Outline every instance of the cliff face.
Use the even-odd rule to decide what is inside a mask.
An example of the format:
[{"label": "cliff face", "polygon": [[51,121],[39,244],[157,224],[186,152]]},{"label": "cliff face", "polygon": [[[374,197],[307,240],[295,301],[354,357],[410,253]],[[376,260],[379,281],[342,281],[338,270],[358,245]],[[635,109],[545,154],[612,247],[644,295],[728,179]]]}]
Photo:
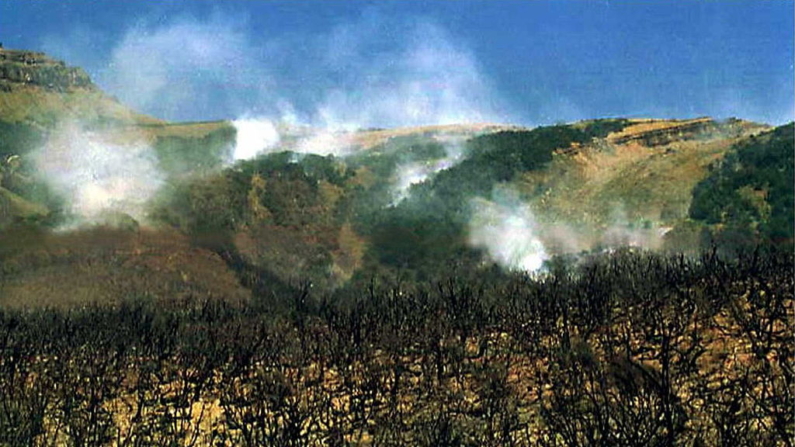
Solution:
[{"label": "cliff face", "polygon": [[42,88],[61,92],[77,88],[95,89],[94,85],[86,72],[80,68],[67,66],[64,62],[50,58],[43,53],[17,50],[12,50],[0,48],[0,91],[10,91],[23,86],[37,86]]},{"label": "cliff face", "polygon": [[[159,120],[135,112],[102,91],[82,68],[70,66],[41,52],[5,49],[0,46],[0,125],[4,123],[13,127],[22,124],[32,126],[39,130],[55,128],[59,122],[69,121],[103,127],[112,125],[158,124]],[[8,138],[8,129],[0,129],[0,141]],[[21,153],[20,149],[14,149],[12,153]],[[17,131],[11,128],[12,133]]]}]

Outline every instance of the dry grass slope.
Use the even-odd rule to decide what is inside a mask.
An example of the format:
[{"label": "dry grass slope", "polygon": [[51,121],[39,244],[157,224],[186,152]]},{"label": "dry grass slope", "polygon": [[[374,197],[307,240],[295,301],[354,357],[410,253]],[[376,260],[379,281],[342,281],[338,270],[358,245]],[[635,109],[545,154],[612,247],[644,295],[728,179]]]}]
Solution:
[{"label": "dry grass slope", "polygon": [[707,175],[709,165],[724,156],[731,146],[742,139],[765,130],[767,126],[739,121],[718,124],[709,118],[682,121],[660,120],[640,120],[621,131],[587,145],[559,150],[547,170],[527,173],[518,183],[521,190],[530,196],[534,196],[533,205],[542,220],[567,223],[595,240],[609,227],[618,223],[625,225],[641,225],[645,221],[656,227],[668,227],[687,217],[693,187]]},{"label": "dry grass slope", "polygon": [[250,292],[241,286],[234,274],[219,256],[207,250],[191,246],[187,238],[175,232],[142,229],[134,231],[104,228],[95,228],[76,232],[49,234],[23,230],[3,234],[0,244],[3,250],[1,268],[4,279],[0,288],[0,307],[55,307],[64,309],[91,304],[111,304],[134,297],[171,301],[189,297],[222,299],[236,304],[250,299]]}]

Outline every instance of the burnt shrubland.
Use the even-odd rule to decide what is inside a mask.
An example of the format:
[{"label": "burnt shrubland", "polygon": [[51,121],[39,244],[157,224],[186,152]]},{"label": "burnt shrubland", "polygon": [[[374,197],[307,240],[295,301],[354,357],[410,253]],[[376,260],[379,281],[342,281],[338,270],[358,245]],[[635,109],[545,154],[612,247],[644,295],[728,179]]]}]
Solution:
[{"label": "burnt shrubland", "polygon": [[169,303],[132,296],[118,304],[58,310],[3,310],[0,314],[0,445],[564,445],[791,445],[793,437],[792,354],[793,254],[758,252],[726,260],[713,250],[696,259],[623,250],[578,261],[551,263],[549,273],[534,276],[462,268],[423,282],[398,276],[361,278],[329,295],[316,293],[308,282],[269,291],[268,305],[188,298]]}]

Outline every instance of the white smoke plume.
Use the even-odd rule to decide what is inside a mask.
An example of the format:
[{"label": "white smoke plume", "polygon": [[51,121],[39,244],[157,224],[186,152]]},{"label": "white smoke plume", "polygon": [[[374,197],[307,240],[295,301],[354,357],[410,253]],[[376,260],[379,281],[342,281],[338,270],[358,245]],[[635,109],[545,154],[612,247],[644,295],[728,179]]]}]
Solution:
[{"label": "white smoke plume", "polygon": [[[216,11],[208,17],[183,16],[174,18],[142,17],[123,33],[117,43],[102,43],[108,52],[70,49],[59,44],[63,36],[43,37],[48,48],[91,68],[99,85],[134,109],[168,120],[184,121],[234,118],[238,136],[231,159],[248,159],[279,148],[287,135],[279,135],[284,125],[315,129],[288,149],[306,153],[345,155],[351,147],[347,135],[360,129],[482,122],[502,122],[508,120],[505,106],[479,62],[460,36],[451,35],[443,26],[420,17],[398,19],[380,14],[377,8],[366,8],[359,18],[340,23],[332,29],[320,30],[314,35],[268,35],[267,30],[252,30],[245,17]],[[76,27],[71,34],[87,46],[97,34],[94,30]],[[409,186],[424,168],[414,167],[418,172],[411,174],[408,167],[405,175]],[[431,173],[443,168],[429,167]]]},{"label": "white smoke plume", "polygon": [[231,122],[236,130],[236,140],[232,155],[234,161],[251,159],[261,154],[278,145],[280,141],[280,134],[275,124],[270,120],[266,118],[242,118]]},{"label": "white smoke plume", "polygon": [[662,248],[665,234],[669,231],[671,227],[661,227],[658,222],[646,218],[634,212],[635,218],[630,219],[622,203],[617,202],[610,206],[604,220],[599,222],[577,223],[559,219],[543,219],[550,216],[539,215],[537,227],[539,236],[550,254],[574,254],[597,250],[612,250],[622,247],[632,247],[644,249],[655,250]]},{"label": "white smoke plume", "polygon": [[313,129],[308,135],[301,138],[295,143],[285,147],[281,145],[282,139],[280,128],[285,121],[275,122],[267,118],[241,118],[231,122],[236,130],[236,139],[232,152],[232,162],[252,159],[260,155],[283,150],[290,150],[297,153],[308,154],[344,156],[349,154],[351,146],[349,137],[351,133],[343,132],[333,132],[322,129]]},{"label": "white smoke plume", "polygon": [[272,82],[267,65],[261,62],[268,58],[266,49],[253,43],[248,37],[244,28],[232,18],[216,16],[203,21],[185,17],[163,24],[139,23],[127,30],[123,38],[114,48],[98,79],[99,83],[123,102],[138,110],[169,120],[197,120],[224,119],[246,111],[257,113],[259,107],[271,101]]},{"label": "white smoke plume", "polygon": [[74,220],[67,225],[75,227],[84,224],[100,224],[112,214],[126,214],[140,222],[146,222],[146,205],[164,182],[164,177],[157,167],[157,162],[154,152],[143,139],[122,143],[109,141],[99,134],[84,129],[78,124],[72,123],[63,125],[54,131],[46,143],[33,154],[33,160],[42,176],[66,202]]},{"label": "white smoke plume", "polygon": [[457,36],[450,35],[442,26],[425,19],[401,20],[365,12],[362,17],[313,36],[278,35],[255,41],[245,19],[217,14],[209,18],[181,17],[170,20],[142,20],[127,30],[110,52],[108,60],[88,64],[97,67],[98,84],[135,109],[169,120],[203,120],[265,115],[274,122],[299,122],[329,132],[349,131],[369,127],[399,127],[423,125],[506,121],[505,105],[474,55]]},{"label": "white smoke plume", "polygon": [[319,129],[314,132],[308,137],[301,140],[293,149],[295,152],[320,155],[327,156],[325,155],[343,156],[348,155],[351,149],[350,140],[350,132],[344,131],[333,131],[326,129]]},{"label": "white smoke plume", "polygon": [[661,248],[663,241],[663,236],[667,230],[663,228],[659,228],[655,223],[649,220],[644,220],[634,219],[634,221],[630,220],[623,205],[618,204],[611,211],[609,220],[610,224],[603,232],[600,243],[603,247],[612,248],[626,246],[655,250]]},{"label": "white smoke plume", "polygon": [[[271,78],[270,104],[259,104],[258,109],[278,109],[270,121],[277,123],[300,124],[315,131],[301,141],[291,150],[322,155],[346,155],[350,148],[347,137],[350,133],[367,128],[439,125],[505,121],[508,115],[497,112],[504,109],[504,105],[473,55],[439,25],[424,21],[402,27],[399,39],[383,42],[383,28],[400,27],[382,17],[370,15],[359,21],[341,25],[328,34],[317,38],[316,44],[301,54],[310,60],[300,77],[318,81],[311,85],[302,85],[300,89],[283,88],[277,75]],[[301,104],[298,91],[313,91],[313,102]],[[292,55],[286,54],[272,58],[277,61],[280,57],[289,61]],[[430,167],[431,174],[445,167],[443,162],[440,167]],[[416,166],[405,169],[422,171],[426,169]],[[334,84],[325,83],[326,78],[334,78]],[[290,86],[292,81],[282,80],[283,86]],[[271,129],[261,128],[267,134]]]},{"label": "white smoke plume", "polygon": [[542,242],[537,236],[537,224],[532,211],[528,205],[519,203],[515,198],[509,197],[492,201],[478,198],[471,201],[472,215],[469,225],[469,242],[473,247],[484,249],[491,259],[503,267],[514,271],[535,272],[540,270],[549,256]]},{"label": "white smoke plume", "polygon": [[[502,103],[473,53],[440,25],[419,19],[415,24],[397,24],[379,16],[368,16],[358,22],[341,26],[333,32],[322,50],[327,70],[342,70],[338,84],[327,90],[320,105],[315,112],[315,122],[326,128],[336,129],[343,128],[409,126],[503,121],[506,117]],[[391,30],[398,40],[384,42],[382,36]]]},{"label": "white smoke plume", "polygon": [[441,159],[410,163],[402,165],[397,168],[396,179],[392,192],[393,198],[392,205],[396,205],[408,197],[412,186],[427,181],[440,171],[453,167],[465,157],[461,143],[449,143],[444,145],[446,155]]},{"label": "white smoke plume", "polygon": [[[362,17],[313,36],[275,36],[255,41],[244,19],[216,14],[207,19],[186,16],[173,19],[142,19],[124,33],[103,61],[94,62],[98,84],[122,101],[140,111],[171,120],[202,120],[236,118],[237,139],[231,153],[232,161],[247,159],[272,151],[287,149],[305,153],[345,156],[351,148],[349,134],[363,128],[506,121],[505,108],[484,71],[463,40],[448,33],[442,26],[423,19],[396,19],[366,12]],[[152,151],[143,140],[133,144],[110,142],[73,124],[56,132],[37,158],[41,170],[70,203],[74,214],[86,222],[96,221],[108,210],[122,212],[140,220],[145,219],[144,205],[164,181]],[[395,199],[404,197],[411,185],[425,180],[456,162],[454,153],[427,165],[404,166],[398,176]],[[303,129],[299,140],[284,144],[288,136],[282,131],[293,126]]]}]

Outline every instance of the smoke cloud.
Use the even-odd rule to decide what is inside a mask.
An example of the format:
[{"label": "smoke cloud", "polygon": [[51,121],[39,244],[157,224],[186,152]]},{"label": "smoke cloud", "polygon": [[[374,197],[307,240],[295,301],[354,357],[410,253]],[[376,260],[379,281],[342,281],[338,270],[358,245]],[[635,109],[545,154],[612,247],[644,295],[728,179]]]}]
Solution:
[{"label": "smoke cloud", "polygon": [[473,247],[484,249],[491,259],[505,268],[516,271],[535,272],[540,270],[549,256],[542,242],[537,236],[537,224],[532,211],[528,205],[520,203],[517,198],[508,193],[494,201],[479,198],[471,200],[472,216],[469,225],[469,242]]},{"label": "smoke cloud", "polygon": [[41,175],[66,201],[74,220],[68,226],[102,223],[113,214],[126,214],[138,221],[146,221],[145,206],[164,182],[164,176],[158,169],[154,152],[142,139],[123,143],[110,141],[98,134],[84,129],[77,123],[69,123],[61,126],[53,132],[48,140],[32,157]]},{"label": "smoke cloud", "polygon": [[142,21],[127,30],[109,53],[109,58],[98,71],[98,83],[123,102],[152,115],[169,120],[201,120],[256,116],[267,117],[273,122],[297,122],[330,132],[349,131],[367,127],[389,127],[481,122],[501,122],[507,120],[506,107],[471,51],[441,26],[427,19],[400,20],[366,12],[362,17],[311,37],[282,35],[254,41],[244,19],[216,14],[208,19],[184,17],[169,21]]},{"label": "smoke cloud", "polygon": [[161,118],[172,120],[200,120],[229,118],[245,111],[256,113],[273,99],[269,92],[272,88],[270,75],[265,64],[253,62],[267,59],[267,50],[254,44],[248,39],[245,29],[232,19],[217,16],[205,21],[183,18],[164,25],[139,24],[129,29],[112,51],[105,70],[100,73],[99,83],[126,104]]},{"label": "smoke cloud", "polygon": [[629,219],[623,205],[616,205],[611,211],[609,219],[611,224],[603,231],[601,245],[610,248],[624,246],[635,247],[654,250],[661,248],[663,241],[663,237],[667,229],[658,227],[653,221],[646,220],[636,221],[634,222]]},{"label": "smoke cloud", "polygon": [[274,123],[265,118],[244,118],[231,122],[236,130],[236,140],[233,152],[233,161],[251,159],[273,147],[279,144],[280,140],[280,135]]},{"label": "smoke cloud", "polygon": [[348,27],[337,30],[344,38],[331,39],[325,55],[332,67],[346,60],[345,66],[353,68],[342,76],[341,87],[327,91],[316,113],[316,121],[324,127],[331,129],[382,126],[412,126],[436,124],[468,123],[505,120],[506,116],[498,113],[500,100],[471,52],[462,46],[439,25],[422,21],[400,34],[404,39],[378,51],[369,46],[379,44],[375,34],[380,31],[372,26],[365,26],[357,32]]}]

